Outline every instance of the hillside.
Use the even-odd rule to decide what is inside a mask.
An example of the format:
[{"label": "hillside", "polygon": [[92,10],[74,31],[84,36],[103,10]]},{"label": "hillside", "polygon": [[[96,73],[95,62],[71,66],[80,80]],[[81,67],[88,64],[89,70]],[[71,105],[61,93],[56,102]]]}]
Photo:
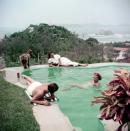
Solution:
[{"label": "hillside", "polygon": [[[47,60],[46,60],[48,52],[52,51],[53,52],[61,54],[62,56],[66,56],[73,60],[79,61],[82,62],[88,62],[88,60],[92,59],[92,56],[98,52],[97,44],[99,44],[97,40],[92,38],[90,38],[86,40],[80,39],[77,35],[73,33],[61,26],[50,25],[46,24],[41,24],[37,25],[31,25],[24,30],[20,32],[16,32],[12,34],[9,36],[5,36],[5,37],[0,43],[0,55],[4,56],[6,63],[7,66],[10,66],[19,65],[19,55],[27,51],[30,47],[33,51],[33,57],[32,62],[33,64],[46,63]],[[95,46],[96,52],[91,52],[93,51]],[[90,47],[92,47],[92,50],[91,49]]]}]

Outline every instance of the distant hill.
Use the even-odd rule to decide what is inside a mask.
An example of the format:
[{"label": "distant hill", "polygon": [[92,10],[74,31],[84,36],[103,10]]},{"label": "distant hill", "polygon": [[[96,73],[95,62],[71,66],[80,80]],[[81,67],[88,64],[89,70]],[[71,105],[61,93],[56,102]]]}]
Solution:
[{"label": "distant hill", "polygon": [[[16,32],[9,35],[5,35],[3,39],[1,40],[0,41],[0,56],[2,56],[5,60],[6,66],[18,66],[20,65],[19,60],[19,55],[26,52],[27,50],[31,48],[33,52],[33,55],[31,59],[31,65],[34,64],[40,64],[47,63],[48,52],[52,52],[57,53],[61,55],[69,58],[74,61],[76,61],[82,63],[92,63],[101,62],[104,60],[103,57],[103,49],[105,45],[104,45],[94,38],[90,38],[84,39],[80,38],[77,33],[75,33],[66,28],[62,26],[50,25],[42,23],[38,25],[31,25],[22,31]],[[122,46],[123,42],[118,42],[120,43],[108,43],[111,50],[114,45],[118,46]],[[80,24],[79,27],[77,25],[73,25],[73,27],[77,26],[76,27],[80,28]],[[95,25],[96,27],[101,26],[99,25]],[[87,33],[87,27],[86,29],[84,28]],[[110,56],[111,58],[111,54],[110,52]]]},{"label": "distant hill", "polygon": [[87,34],[100,32],[102,30],[109,30],[113,32],[113,33],[122,34],[130,34],[130,25],[106,25],[94,23],[89,23],[91,24],[80,24],[82,25],[78,24],[67,24],[61,25],[73,32],[80,33],[87,33]]},{"label": "distant hill", "polygon": [[96,38],[99,41],[104,43],[113,42],[119,42],[130,41],[130,25],[110,25],[94,24],[86,24],[82,25],[72,24],[70,25],[63,25],[63,26],[71,31],[76,33],[78,34],[80,38],[85,39],[89,38],[90,37]]},{"label": "distant hill", "polygon": [[[121,42],[130,41],[130,25],[106,25],[94,23],[91,23],[87,24],[66,24],[58,25],[56,26],[61,26],[67,29],[73,33],[74,33],[80,38],[84,39],[84,40],[89,38],[90,37],[97,39],[98,41],[103,43],[114,42]],[[1,39],[6,35],[4,34],[8,35],[12,34],[12,33],[24,30],[24,28],[23,27],[19,27],[15,28],[17,27],[6,28],[0,27],[0,39]],[[104,34],[108,34],[110,35],[104,35],[103,31],[107,33]],[[111,32],[113,33],[110,33]]]},{"label": "distant hill", "polygon": [[[41,24],[37,25],[31,25],[24,30],[19,32],[16,32],[10,35],[5,35],[4,39],[0,42],[0,55],[4,55],[6,63],[6,65],[10,66],[14,66],[13,63],[18,63],[19,59],[19,55],[27,51],[30,47],[33,51],[33,63],[39,62],[41,63],[46,62],[47,56],[47,55],[49,52],[53,52],[61,54],[62,56],[66,56],[73,60],[74,60],[82,62],[86,62],[89,60],[91,63],[93,60],[91,56],[96,55],[96,53],[93,54],[94,51],[91,50],[94,50],[96,48],[96,52],[101,52],[96,47],[99,42],[96,39],[90,38],[86,40],[80,38],[79,39],[77,34],[73,33],[65,28],[65,27],[53,25],[44,24]],[[97,57],[97,59],[101,59],[99,58]],[[87,55],[88,53],[89,55],[89,56]],[[88,58],[91,57],[91,59]]]}]

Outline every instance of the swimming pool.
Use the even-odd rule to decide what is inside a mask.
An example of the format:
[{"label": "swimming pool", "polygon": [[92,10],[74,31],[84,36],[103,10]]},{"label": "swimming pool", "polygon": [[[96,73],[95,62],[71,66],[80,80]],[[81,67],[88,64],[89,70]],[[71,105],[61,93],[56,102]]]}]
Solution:
[{"label": "swimming pool", "polygon": [[[59,85],[60,89],[59,90],[56,94],[59,99],[60,99],[58,103],[59,103],[60,108],[65,115],[68,116],[73,126],[77,128],[78,131],[102,131],[104,130],[102,125],[98,119],[97,120],[97,116],[99,113],[99,105],[97,106],[91,106],[91,100],[92,100],[94,96],[99,96],[101,92],[101,91],[91,87],[87,87],[87,82],[88,84],[91,80],[94,72],[98,72],[101,73],[103,78],[101,82],[102,86],[101,89],[102,91],[107,88],[106,85],[109,81],[113,79],[113,70],[117,70],[121,68],[124,68],[130,70],[130,66],[120,65],[112,65],[108,66],[97,67],[85,68],[79,67],[71,68],[73,67],[63,68],[52,68],[46,67],[42,68],[34,69],[30,71],[25,71],[24,74],[29,76],[36,80],[41,81],[39,82],[46,83],[55,82]],[[68,90],[64,90],[70,87],[74,84],[86,85],[86,89],[72,88]]]}]

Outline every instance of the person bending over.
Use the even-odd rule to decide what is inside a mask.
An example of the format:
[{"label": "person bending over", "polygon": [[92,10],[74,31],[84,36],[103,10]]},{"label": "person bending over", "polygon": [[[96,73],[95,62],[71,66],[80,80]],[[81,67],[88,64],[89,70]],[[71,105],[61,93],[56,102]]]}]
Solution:
[{"label": "person bending over", "polygon": [[58,89],[59,88],[57,84],[56,83],[46,84],[43,85],[42,83],[35,81],[29,77],[25,76],[22,77],[26,80],[26,81],[28,85],[27,91],[32,98],[31,102],[34,103],[42,105],[49,106],[50,104],[49,100],[55,100],[56,98],[54,94]]}]

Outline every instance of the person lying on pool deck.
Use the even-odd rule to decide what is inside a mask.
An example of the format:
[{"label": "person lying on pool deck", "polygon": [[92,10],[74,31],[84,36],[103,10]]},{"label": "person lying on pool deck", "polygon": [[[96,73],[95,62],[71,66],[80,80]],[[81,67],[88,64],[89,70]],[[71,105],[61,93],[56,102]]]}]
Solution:
[{"label": "person lying on pool deck", "polygon": [[70,88],[74,88],[87,89],[89,87],[96,87],[98,90],[100,86],[101,88],[101,85],[99,81],[102,80],[102,76],[98,73],[94,73],[93,76],[93,80],[92,81],[87,83],[88,84],[81,85],[75,84],[71,85],[71,87],[64,89],[61,91],[66,91],[72,89]]},{"label": "person lying on pool deck", "polygon": [[56,83],[46,84],[43,85],[43,84],[37,81],[35,81],[29,77],[23,75],[23,77],[28,85],[27,90],[28,93],[32,98],[31,102],[34,103],[42,105],[49,106],[50,104],[49,100],[53,99],[54,101],[56,98],[54,94],[58,89],[59,88],[57,84]]},{"label": "person lying on pool deck", "polygon": [[89,64],[83,64],[71,61],[71,60],[66,57],[62,57],[58,54],[50,53],[48,55],[48,63],[50,67],[55,66],[62,66],[67,67],[72,66],[76,67],[74,66],[83,66],[84,67],[88,65]]}]

